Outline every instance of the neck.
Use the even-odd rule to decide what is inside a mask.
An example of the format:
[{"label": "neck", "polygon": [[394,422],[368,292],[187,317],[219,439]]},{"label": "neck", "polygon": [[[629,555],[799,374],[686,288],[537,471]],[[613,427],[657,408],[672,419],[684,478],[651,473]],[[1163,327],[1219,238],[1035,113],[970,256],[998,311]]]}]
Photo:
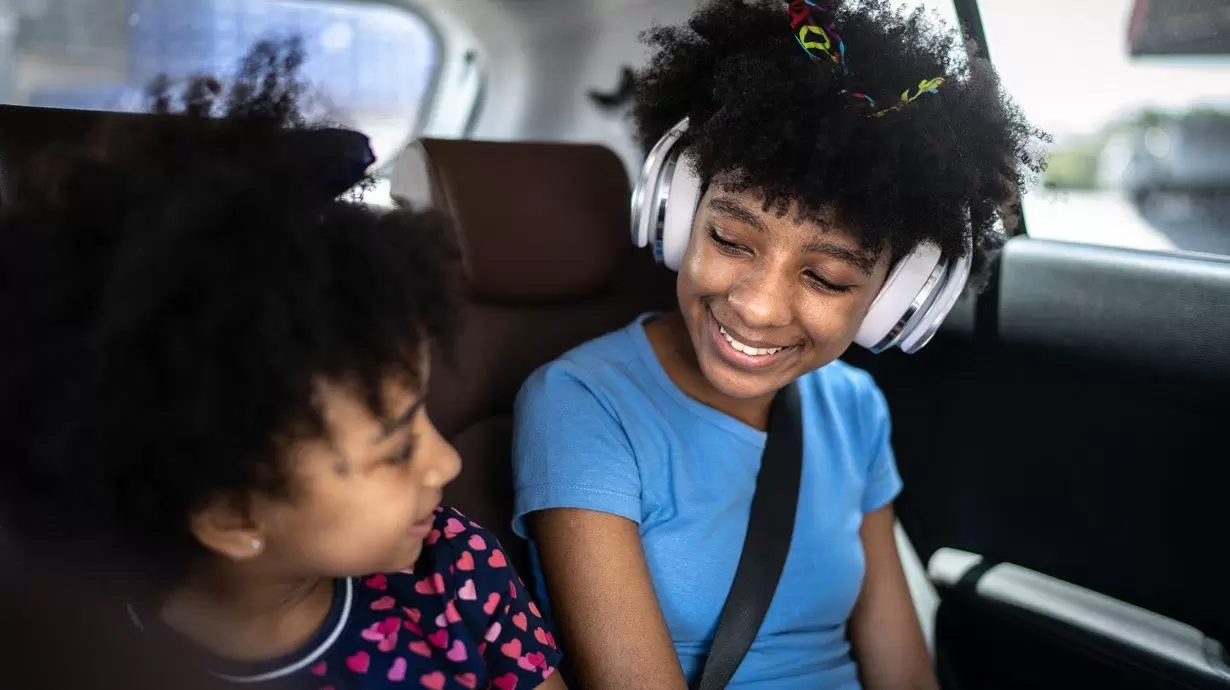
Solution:
[{"label": "neck", "polygon": [[333,580],[326,578],[294,578],[280,579],[255,576],[230,563],[214,564],[195,571],[191,577],[168,596],[161,611],[162,618],[171,627],[215,655],[237,661],[257,661],[271,659],[294,652],[311,639],[325,622],[332,604]]},{"label": "neck", "polygon": [[681,312],[675,310],[645,325],[646,332],[655,353],[672,382],[689,397],[760,430],[766,430],[773,395],[747,399],[728,396],[720,391],[706,378],[701,370],[692,341]]}]

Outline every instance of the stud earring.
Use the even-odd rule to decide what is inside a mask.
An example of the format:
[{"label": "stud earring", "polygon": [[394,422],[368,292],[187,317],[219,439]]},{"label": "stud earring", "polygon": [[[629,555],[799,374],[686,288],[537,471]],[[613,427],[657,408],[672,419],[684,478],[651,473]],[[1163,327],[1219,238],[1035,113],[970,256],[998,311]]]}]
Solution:
[{"label": "stud earring", "polygon": [[262,543],[260,539],[253,539],[251,543],[253,549],[258,551],[261,549]]}]

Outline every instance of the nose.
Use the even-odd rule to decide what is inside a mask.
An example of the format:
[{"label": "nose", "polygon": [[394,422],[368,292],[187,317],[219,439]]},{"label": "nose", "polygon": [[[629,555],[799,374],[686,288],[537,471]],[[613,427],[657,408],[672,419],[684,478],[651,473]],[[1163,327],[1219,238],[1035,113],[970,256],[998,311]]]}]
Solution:
[{"label": "nose", "polygon": [[422,475],[424,485],[431,489],[441,489],[455,479],[461,471],[461,459],[455,448],[439,433],[434,424],[429,421],[428,425],[430,429],[430,447],[429,452],[424,453],[426,461],[423,468]]},{"label": "nose", "polygon": [[791,323],[791,281],[786,271],[762,265],[750,271],[732,286],[727,295],[727,301],[747,328],[766,329],[786,326]]}]

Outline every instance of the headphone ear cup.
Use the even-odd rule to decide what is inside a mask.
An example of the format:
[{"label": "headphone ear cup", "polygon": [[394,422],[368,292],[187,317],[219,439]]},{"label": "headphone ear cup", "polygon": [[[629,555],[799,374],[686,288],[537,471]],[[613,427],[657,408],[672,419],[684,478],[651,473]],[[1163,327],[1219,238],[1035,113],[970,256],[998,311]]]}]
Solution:
[{"label": "headphone ear cup", "polygon": [[944,271],[941,265],[941,253],[939,247],[930,243],[922,243],[893,267],[863,320],[854,340],[859,345],[877,353],[894,345],[902,334],[902,330],[915,314],[918,307],[932,294]]},{"label": "headphone ear cup", "polygon": [[971,257],[967,254],[959,257],[947,267],[942,285],[936,288],[936,296],[915,319],[908,323],[901,337],[899,347],[905,354],[916,352],[929,343],[964,291],[971,270]]},{"label": "headphone ear cup", "polygon": [[672,270],[678,270],[685,256],[701,194],[701,183],[694,171],[693,165],[694,159],[686,151],[681,153],[673,163],[669,183],[669,195],[662,223],[660,261]]}]

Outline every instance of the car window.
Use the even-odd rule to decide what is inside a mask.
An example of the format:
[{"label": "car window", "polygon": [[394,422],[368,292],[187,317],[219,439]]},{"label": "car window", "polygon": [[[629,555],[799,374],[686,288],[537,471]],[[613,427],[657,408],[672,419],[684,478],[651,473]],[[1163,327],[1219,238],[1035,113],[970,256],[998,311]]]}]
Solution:
[{"label": "car window", "polygon": [[1024,199],[1026,230],[1033,237],[1162,251],[1186,250],[1230,255],[1230,7],[1222,0],[1087,0],[1033,0],[1026,2],[988,0],[979,3],[990,54],[1006,87],[1030,117],[1055,137],[1043,186]]},{"label": "car window", "polygon": [[176,78],[199,73],[229,73],[250,47],[261,38],[297,35],[303,39],[307,55],[304,71],[331,116],[370,135],[377,158],[384,161],[397,153],[415,132],[439,64],[440,48],[437,35],[423,18],[405,8],[376,2],[359,3],[318,0],[299,2],[284,0],[79,0],[75,2],[29,1],[0,3],[0,101],[12,104],[100,110],[139,111],[144,109],[143,87],[161,72]]}]

